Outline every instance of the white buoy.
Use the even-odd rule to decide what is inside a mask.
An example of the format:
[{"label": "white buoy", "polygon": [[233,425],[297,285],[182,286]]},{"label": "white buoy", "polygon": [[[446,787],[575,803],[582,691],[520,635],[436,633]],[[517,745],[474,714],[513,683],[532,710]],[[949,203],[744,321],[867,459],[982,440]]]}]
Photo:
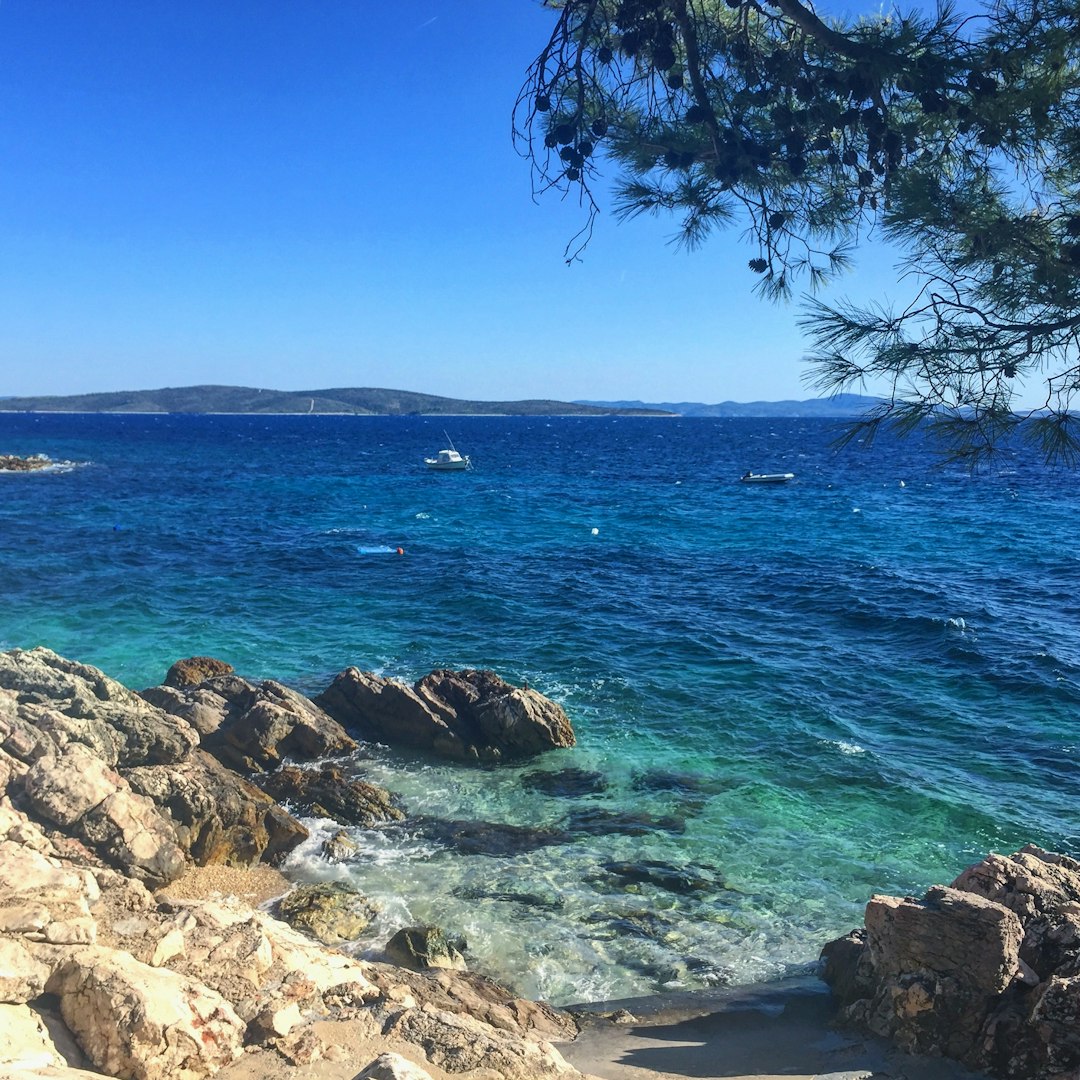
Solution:
[{"label": "white buoy", "polygon": [[599,530],[596,526],[591,529],[591,534],[595,536],[599,534]]}]

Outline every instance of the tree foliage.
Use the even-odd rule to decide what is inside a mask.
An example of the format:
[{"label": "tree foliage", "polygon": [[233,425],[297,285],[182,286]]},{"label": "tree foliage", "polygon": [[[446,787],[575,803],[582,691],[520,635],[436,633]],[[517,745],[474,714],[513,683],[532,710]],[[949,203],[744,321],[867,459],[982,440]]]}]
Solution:
[{"label": "tree foliage", "polygon": [[[787,298],[798,284],[814,290],[849,265],[851,250],[872,234],[882,236],[904,253],[898,276],[907,298],[895,309],[808,299],[803,324],[813,344],[810,366],[812,384],[828,393],[885,380],[891,396],[852,433],[930,423],[949,441],[951,455],[978,461],[1017,434],[1036,442],[1048,459],[1075,463],[1080,457],[1080,431],[1069,407],[1080,386],[1080,8],[1076,0],[994,0],[975,11],[943,4],[931,13],[893,11],[846,22],[820,16],[807,0],[543,0],[558,20],[549,41],[531,67],[515,108],[514,137],[534,168],[534,191],[578,192],[587,210],[586,225],[567,247],[567,259],[577,258],[593,234],[599,169],[607,161],[619,167],[613,206],[620,219],[651,212],[676,215],[679,242],[693,248],[718,228],[742,223],[752,253],[747,269],[766,298]],[[1034,385],[1046,391],[1039,410],[1016,411],[1017,390]]]}]

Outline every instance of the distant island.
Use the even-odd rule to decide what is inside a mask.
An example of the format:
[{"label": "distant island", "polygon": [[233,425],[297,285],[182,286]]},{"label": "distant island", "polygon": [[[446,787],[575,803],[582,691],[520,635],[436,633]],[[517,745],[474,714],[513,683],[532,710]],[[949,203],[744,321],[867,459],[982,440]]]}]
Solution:
[{"label": "distant island", "polygon": [[634,410],[642,412],[701,417],[826,417],[841,418],[858,416],[882,402],[883,398],[854,394],[838,394],[831,397],[802,400],[758,401],[743,403],[730,401],[714,404],[695,402],[676,402],[646,403],[639,401],[582,401],[576,403],[605,408]]},{"label": "distant island", "polygon": [[0,412],[173,413],[204,414],[268,414],[425,415],[699,416],[712,417],[848,417],[860,414],[879,402],[878,398],[844,393],[831,398],[796,401],[709,404],[688,402],[645,403],[640,401],[563,401],[544,399],[508,401],[484,401],[450,398],[407,391],[375,388],[345,388],[293,391],[210,385],[99,393],[68,396],[0,397]]},{"label": "distant island", "polygon": [[67,396],[16,397],[0,398],[0,411],[118,413],[262,414],[431,415],[669,415],[666,411],[644,406],[607,406],[549,400],[483,401],[458,399],[398,390],[375,388],[343,388],[291,391],[211,385],[100,393]]}]

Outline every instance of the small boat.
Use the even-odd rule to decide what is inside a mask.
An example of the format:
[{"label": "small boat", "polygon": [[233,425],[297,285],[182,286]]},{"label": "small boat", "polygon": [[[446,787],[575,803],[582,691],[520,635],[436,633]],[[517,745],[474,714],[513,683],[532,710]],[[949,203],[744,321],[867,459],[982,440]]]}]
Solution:
[{"label": "small boat", "polygon": [[425,458],[425,463],[429,469],[440,471],[458,471],[470,468],[470,458],[466,455],[461,455],[454,447],[452,441],[446,436],[450,448],[439,450],[436,458]]},{"label": "small boat", "polygon": [[777,473],[769,474],[748,472],[739,479],[744,483],[773,484],[779,484],[788,482],[794,479],[794,473]]}]

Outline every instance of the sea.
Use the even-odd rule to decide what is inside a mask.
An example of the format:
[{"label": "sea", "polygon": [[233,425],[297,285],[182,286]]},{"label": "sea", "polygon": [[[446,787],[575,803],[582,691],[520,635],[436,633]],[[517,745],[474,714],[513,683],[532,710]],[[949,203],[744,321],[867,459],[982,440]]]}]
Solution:
[{"label": "sea", "polygon": [[[380,909],[355,951],[370,956],[401,926],[437,925],[461,940],[469,967],[556,1005],[763,982],[812,971],[822,945],[859,924],[871,894],[919,895],[992,851],[1010,852],[1028,843],[1080,855],[1080,482],[1017,449],[984,473],[945,463],[920,435],[835,448],[842,421],[779,418],[241,416],[0,414],[0,453],[44,454],[61,465],[39,473],[0,473],[0,648],[43,646],[97,667],[134,690],[158,684],[179,657],[214,655],[251,680],[273,678],[315,695],[348,665],[410,681],[438,668],[484,668],[549,695],[568,711],[578,744],[523,763],[486,767],[441,762],[365,744],[347,767],[395,793],[415,826],[351,831],[355,855],[332,863],[320,853],[335,824],[307,818],[312,834],[283,867],[294,880],[347,882]],[[432,473],[422,463],[451,439],[474,463],[469,472]],[[746,471],[795,473],[784,486],[740,484]]]}]

